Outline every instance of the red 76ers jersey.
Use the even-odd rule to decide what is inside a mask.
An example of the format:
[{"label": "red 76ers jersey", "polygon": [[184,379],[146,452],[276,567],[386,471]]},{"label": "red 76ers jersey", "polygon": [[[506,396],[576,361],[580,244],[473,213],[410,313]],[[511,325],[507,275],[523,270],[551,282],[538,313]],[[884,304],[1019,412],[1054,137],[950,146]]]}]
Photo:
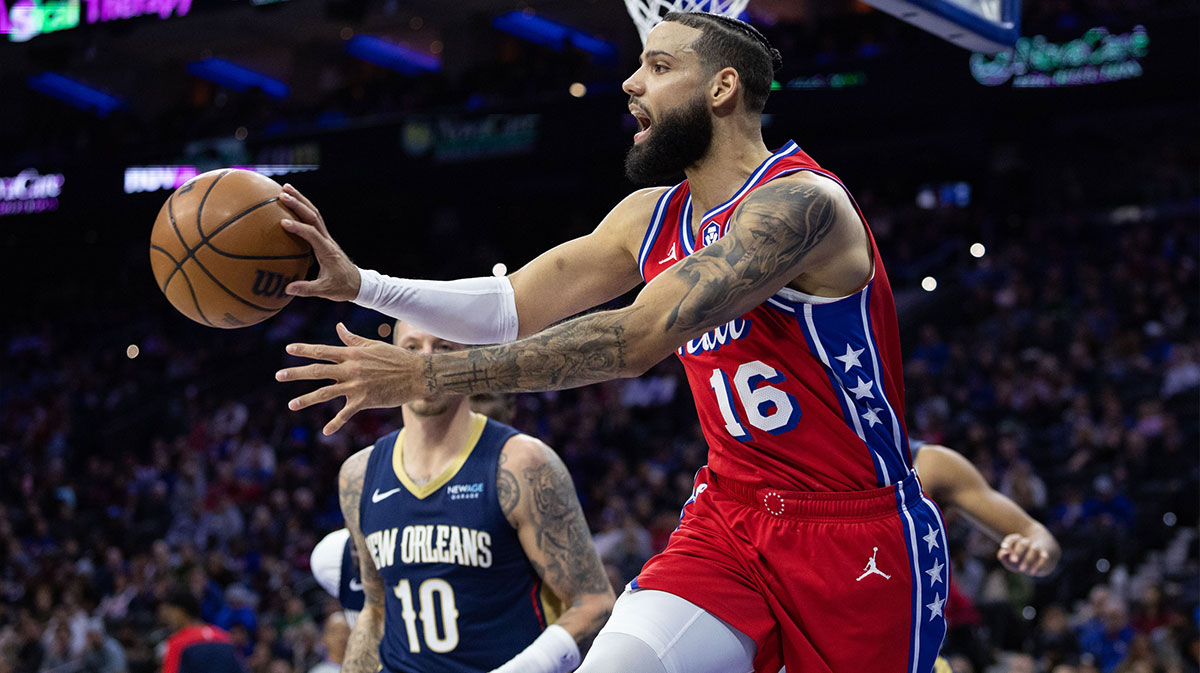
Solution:
[{"label": "red 76ers jersey", "polygon": [[[893,296],[880,256],[868,229],[874,260],[873,278],[858,292],[839,299],[811,297],[786,287],[746,314],[683,345],[677,352],[685,367],[709,450],[709,467],[720,476],[801,491],[855,491],[887,486],[904,478],[911,469],[904,419],[900,345]],[[647,282],[688,255],[725,235],[734,209],[753,189],[777,177],[800,171],[811,171],[842,183],[790,141],[758,167],[731,199],[705,214],[695,241],[692,232],[692,200],[686,179],[659,198],[639,252],[639,267]]]}]

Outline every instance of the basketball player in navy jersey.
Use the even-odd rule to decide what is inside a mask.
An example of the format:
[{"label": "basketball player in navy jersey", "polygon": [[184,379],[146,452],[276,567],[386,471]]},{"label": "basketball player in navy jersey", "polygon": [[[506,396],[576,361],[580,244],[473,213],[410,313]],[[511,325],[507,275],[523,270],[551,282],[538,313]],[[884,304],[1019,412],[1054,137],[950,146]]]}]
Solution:
[{"label": "basketball player in navy jersey", "polygon": [[[294,188],[285,187],[280,198],[298,217],[282,226],[311,242],[322,269],[316,280],[289,283],[289,293],[360,303],[461,343],[496,344],[452,353],[414,354],[337,329],[345,347],[291,343],[287,352],[323,362],[280,370],[280,381],[333,380],[289,402],[293,411],[343,396],[347,402],[324,429],[332,434],[361,408],[396,406],[429,396],[564,389],[641,373],[674,352],[684,364],[709,450],[677,531],[624,592],[582,666],[581,673],[777,673],[782,666],[805,673],[930,673],[945,632],[947,543],[941,518],[912,469],[905,427],[902,363],[895,305],[884,265],[864,216],[841,181],[791,141],[772,152],[762,139],[762,113],[780,56],[755,29],[740,21],[702,13],[670,13],[649,33],[638,69],[622,84],[639,127],[626,161],[626,173],[635,183],[662,184],[683,172],[683,182],[635,191],[615,207],[592,233],[555,247],[507,277],[440,282],[404,280],[357,268],[333,241],[317,209]],[[631,306],[562,320],[622,295],[645,282]],[[530,217],[559,218],[559,212],[531,212]],[[905,157],[888,158],[902,171]]]},{"label": "basketball player in navy jersey", "polygon": [[[343,671],[347,673],[486,673],[566,673],[579,665],[581,643],[590,642],[609,615],[614,597],[565,467],[549,446],[474,412],[465,396],[439,396],[413,400],[402,407],[404,426],[346,460],[339,475],[340,501],[350,534],[358,550],[365,602],[351,635]],[[405,351],[421,353],[452,352],[462,347],[397,322],[394,344]]]}]

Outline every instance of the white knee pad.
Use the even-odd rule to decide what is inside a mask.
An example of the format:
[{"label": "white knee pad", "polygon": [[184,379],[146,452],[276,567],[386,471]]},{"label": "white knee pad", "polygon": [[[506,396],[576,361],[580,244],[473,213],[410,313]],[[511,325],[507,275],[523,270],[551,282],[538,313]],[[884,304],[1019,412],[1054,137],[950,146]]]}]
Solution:
[{"label": "white knee pad", "polygon": [[756,646],[752,639],[710,613],[675,595],[655,590],[626,591],[616,603],[611,617],[600,633],[578,673],[752,673]]}]

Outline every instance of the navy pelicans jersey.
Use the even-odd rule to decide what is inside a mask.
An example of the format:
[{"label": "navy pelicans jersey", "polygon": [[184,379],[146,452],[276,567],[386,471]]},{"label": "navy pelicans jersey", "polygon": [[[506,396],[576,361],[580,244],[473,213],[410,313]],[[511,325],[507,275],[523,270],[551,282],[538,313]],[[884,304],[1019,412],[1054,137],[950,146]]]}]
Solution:
[{"label": "navy pelicans jersey", "polygon": [[496,490],[497,464],[503,446],[518,431],[474,413],[470,436],[458,459],[447,470],[425,486],[416,486],[403,470],[403,429],[376,440],[365,471],[359,517],[368,553],[382,577],[385,591],[386,623],[379,651],[382,670],[391,673],[480,673],[498,667],[523,650],[557,617],[552,607],[554,600],[524,554],[516,533],[501,511]]},{"label": "navy pelicans jersey", "polygon": [[[908,476],[911,464],[905,435],[900,344],[892,291],[869,228],[874,264],[873,277],[862,289],[844,298],[811,297],[786,287],[751,311],[678,348],[694,396],[701,425],[710,449],[709,466],[717,475],[754,484],[769,479],[772,486],[801,491],[861,491],[892,485]],[[685,257],[726,235],[735,208],[751,191],[777,177],[808,170],[842,183],[791,142],[767,159],[729,200],[702,216],[698,236],[692,235],[693,205],[687,180],[660,196],[637,258],[644,279],[648,282]]]}]

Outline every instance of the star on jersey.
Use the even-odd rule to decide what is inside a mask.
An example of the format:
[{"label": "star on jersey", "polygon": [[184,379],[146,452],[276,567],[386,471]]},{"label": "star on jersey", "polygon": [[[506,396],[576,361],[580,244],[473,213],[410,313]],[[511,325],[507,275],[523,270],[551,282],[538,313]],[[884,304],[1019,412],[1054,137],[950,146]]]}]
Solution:
[{"label": "star on jersey", "polygon": [[868,422],[870,428],[873,428],[873,425],[883,423],[877,414],[883,410],[880,408],[869,408],[866,413],[862,414],[862,418]]},{"label": "star on jersey", "polygon": [[853,349],[851,345],[847,343],[845,355],[839,356],[833,358],[843,363],[845,368],[843,373],[848,373],[852,367],[862,367],[858,357],[863,353],[865,349]]},{"label": "star on jersey", "polygon": [[931,621],[936,617],[942,617],[944,620],[943,609],[943,604],[945,603],[945,599],[940,596],[940,593],[935,593],[935,600],[931,603],[926,605],[927,608],[931,610],[930,621]]},{"label": "star on jersey", "polygon": [[945,566],[937,559],[933,568],[925,571],[927,575],[929,575],[931,579],[931,587],[942,581],[942,570]]},{"label": "star on jersey", "polygon": [[927,524],[928,528],[928,534],[922,538],[928,545],[927,553],[931,553],[933,548],[940,548],[937,536],[937,532],[933,529],[931,525]]},{"label": "star on jersey", "polygon": [[848,389],[855,395],[855,399],[858,400],[865,398],[874,399],[874,394],[870,391],[873,386],[873,381],[864,381],[861,377],[857,377],[857,387]]}]

